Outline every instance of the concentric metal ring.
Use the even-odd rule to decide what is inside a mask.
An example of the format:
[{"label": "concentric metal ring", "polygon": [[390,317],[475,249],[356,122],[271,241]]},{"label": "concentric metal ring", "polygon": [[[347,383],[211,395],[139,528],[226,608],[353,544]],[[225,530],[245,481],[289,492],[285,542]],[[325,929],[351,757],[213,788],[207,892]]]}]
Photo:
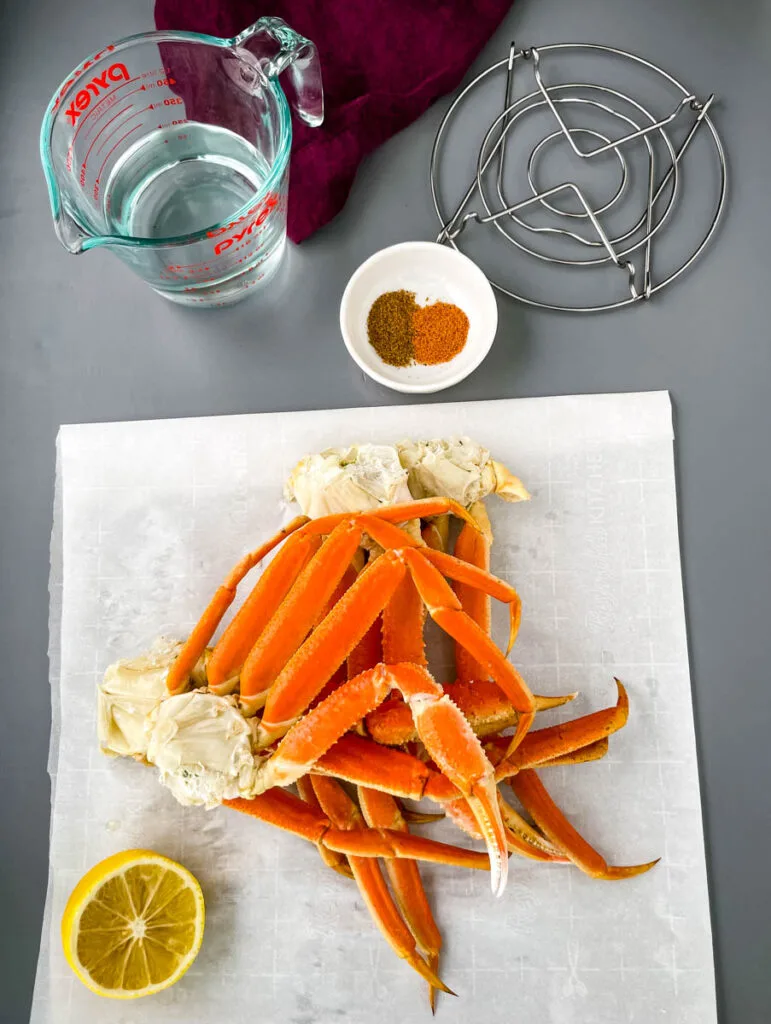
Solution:
[{"label": "concentric metal ring", "polygon": [[[617,253],[619,258],[623,258],[642,247],[664,225],[674,206],[679,185],[679,171],[675,151],[669,138],[662,129],[657,129],[661,134],[669,152],[673,174],[673,183],[668,202],[659,219],[644,236],[628,248]],[[511,114],[513,107],[533,99],[538,93],[532,93],[502,112],[489,128],[481,146],[477,163],[476,185],[487,214],[493,215],[492,207],[487,197],[482,178],[488,157],[487,151],[491,144],[500,123]],[[526,253],[545,262],[571,266],[597,266],[611,262],[610,255],[590,260],[574,260],[551,257],[527,246],[506,231],[500,220],[493,220],[493,225],[510,242]],[[547,227],[534,227],[512,213],[508,216],[530,232],[545,234],[561,234],[587,246],[596,247],[604,245],[599,239],[588,239],[566,230]],[[575,103],[601,109],[625,122],[636,131],[640,127],[634,120],[605,104],[577,96],[567,96],[554,99],[556,105]],[[650,118],[651,124],[655,124],[655,117],[627,96],[606,87],[573,83],[552,88],[552,93],[565,89],[592,89],[624,100]],[[496,142],[510,131],[517,118],[532,110],[546,107],[543,100],[521,110],[507,121]],[[645,211],[636,224],[621,235],[610,239],[612,246],[624,242],[641,229],[646,219]],[[648,137],[644,135],[643,140],[647,150],[651,166],[650,173],[655,173],[653,148]],[[498,183],[498,194],[503,209],[508,206]]]},{"label": "concentric metal ring", "polygon": [[[437,179],[442,146],[450,123],[469,93],[498,71],[509,71],[517,63],[527,62],[533,54],[530,50],[519,50],[484,70],[459,93],[440,123],[431,153],[430,180],[433,202],[443,230],[440,238],[459,249],[457,238],[444,233],[450,228],[471,221],[494,224],[507,240],[524,252],[546,262],[575,267],[587,267],[613,263],[626,268],[625,256],[645,246],[646,276],[650,266],[650,238],[662,228],[674,209],[678,195],[680,162],[700,126],[706,129],[719,173],[718,195],[708,225],[694,249],[660,281],[647,283],[644,291],[620,300],[594,305],[574,306],[543,302],[518,292],[498,281],[490,282],[501,292],[528,305],[557,311],[590,312],[620,308],[660,291],[680,277],[697,259],[713,236],[724,211],[727,187],[727,169],[724,149],[716,128],[708,112],[711,99],[704,104],[691,103],[690,108],[696,116],[684,141],[676,151],[668,134],[652,114],[633,98],[606,86],[579,84],[549,86],[512,103],[507,90],[507,107],[495,120],[486,135],[479,154],[476,179],[460,206],[447,215],[440,204]],[[507,134],[514,120],[531,109],[552,104],[581,102],[600,107],[628,124],[633,131],[638,131],[635,120],[607,104],[617,101],[639,111],[647,127],[639,137],[648,147],[650,159],[656,164],[648,133],[654,132],[666,147],[671,165],[662,179],[650,179],[646,209],[638,222],[621,236],[610,240],[612,247],[633,240],[626,249],[591,260],[574,260],[552,257],[526,246],[505,229],[504,221],[512,221],[532,234],[564,235],[590,247],[608,246],[598,236],[586,238],[564,229],[535,225],[511,212],[501,184],[502,161],[496,183],[498,210],[485,193],[483,177],[490,152],[495,153],[498,137]],[[578,52],[617,57],[651,73],[681,95],[681,107],[686,110],[693,94],[671,75],[648,60],[623,50],[598,44],[566,44],[539,46],[536,55]],[[549,139],[565,133],[563,125],[558,132],[542,139],[530,154],[526,187],[535,188],[531,171],[535,154]],[[467,213],[470,198],[478,191],[487,217]],[[555,208],[541,200],[554,214],[584,222],[589,216]],[[604,93],[608,103],[574,94],[586,90]],[[623,159],[621,147],[605,141],[618,156]],[[607,205],[593,212],[595,216],[611,208]],[[663,208],[660,201],[667,190]],[[644,229],[642,238],[634,237]],[[598,131],[596,138],[605,140]]]},{"label": "concentric metal ring", "polygon": [[[555,140],[564,140],[564,136],[560,129],[545,137],[535,146],[530,155],[527,166],[527,177],[533,196],[537,195],[542,191],[536,186],[534,178],[535,174],[534,167],[542,149]],[[628,165],[625,157],[621,149],[615,149],[615,153],[622,169],[622,177],[618,188],[612,197],[601,207],[595,211],[596,215],[601,215],[613,207],[623,195],[628,182]],[[584,212],[569,211],[560,209],[546,199],[540,199],[541,205],[552,212],[560,216],[582,219],[588,219],[588,215]],[[570,130],[572,135],[583,134],[592,136],[607,144],[612,143],[609,138],[594,130],[583,128],[575,128]],[[504,205],[505,201],[498,180],[497,185],[498,195]]]}]

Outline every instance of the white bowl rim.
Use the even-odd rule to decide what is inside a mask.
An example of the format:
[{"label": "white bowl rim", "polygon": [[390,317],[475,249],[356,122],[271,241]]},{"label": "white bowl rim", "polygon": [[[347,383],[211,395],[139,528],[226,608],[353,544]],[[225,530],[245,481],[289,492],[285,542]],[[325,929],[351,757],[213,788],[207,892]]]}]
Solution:
[{"label": "white bowl rim", "polygon": [[[481,268],[467,256],[459,251],[439,243],[422,240],[414,240],[394,244],[376,251],[359,265],[348,280],[341,299],[339,319],[341,334],[348,353],[363,372],[377,382],[390,389],[404,393],[434,393],[458,384],[476,370],[488,355],[496,336],[498,323],[498,311],[492,286]],[[354,285],[371,264],[379,261],[383,256],[399,251],[436,251],[438,248],[459,263],[465,263],[470,271],[481,277],[493,299],[494,323],[489,342],[479,350],[479,358],[466,368],[455,371],[437,383],[400,383],[387,377],[366,363],[360,356],[349,339],[345,324],[345,315],[348,310],[350,294]]]}]

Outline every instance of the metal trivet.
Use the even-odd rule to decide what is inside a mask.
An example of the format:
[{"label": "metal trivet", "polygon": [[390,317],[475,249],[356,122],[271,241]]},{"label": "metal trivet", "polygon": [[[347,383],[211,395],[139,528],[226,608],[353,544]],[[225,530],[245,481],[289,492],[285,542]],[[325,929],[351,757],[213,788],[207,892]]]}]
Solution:
[{"label": "metal trivet", "polygon": [[[696,260],[714,234],[725,204],[727,171],[723,146],[709,113],[715,95],[700,100],[671,75],[647,60],[616,48],[593,44],[556,44],[517,50],[513,42],[508,57],[483,70],[455,99],[440,124],[431,155],[430,173],[433,201],[442,227],[436,241],[471,250],[478,241],[473,225],[492,225],[506,242],[506,252],[483,256],[468,252],[478,263],[510,266],[521,276],[523,261],[511,262],[511,246],[551,267],[552,275],[540,273],[530,282],[517,280],[517,290],[490,278],[496,289],[528,305],[553,310],[591,312],[619,308],[649,298],[677,279]],[[440,177],[444,164],[454,170],[467,163],[458,196],[469,179],[470,132],[483,134],[472,181],[449,215],[440,201]],[[493,121],[476,109],[499,72],[504,76],[503,109]],[[605,84],[556,81],[561,68],[574,75],[589,57],[593,77],[602,65]],[[560,304],[550,299],[561,290],[580,289],[576,304]],[[644,75],[638,91],[652,98],[644,104],[630,94],[632,81]],[[454,128],[462,146],[454,156],[447,155]],[[543,164],[552,159],[552,183],[543,183]],[[697,198],[699,210],[686,202],[687,194]],[[468,209],[475,197],[484,209]],[[530,91],[515,100],[520,87]]]}]

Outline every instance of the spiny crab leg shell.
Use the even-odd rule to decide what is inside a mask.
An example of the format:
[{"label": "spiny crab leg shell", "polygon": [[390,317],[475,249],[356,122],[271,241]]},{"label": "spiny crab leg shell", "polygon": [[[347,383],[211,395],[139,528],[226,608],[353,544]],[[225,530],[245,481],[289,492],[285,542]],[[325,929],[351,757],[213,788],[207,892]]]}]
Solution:
[{"label": "spiny crab leg shell", "polygon": [[[460,504],[450,499],[442,498],[427,498],[414,501],[381,506],[364,514],[390,524],[406,523],[412,520],[429,518],[450,513],[470,524],[474,529],[478,529],[476,522],[468,511]],[[302,527],[303,533],[328,534],[340,523],[356,517],[357,513],[336,513],[310,520]]]},{"label": "spiny crab leg shell", "polygon": [[[461,792],[445,777],[414,756],[404,751],[383,747],[367,739],[350,734],[344,736],[319,759],[313,769],[313,774],[326,775],[345,780],[359,786],[408,799],[419,800],[426,797],[440,803],[458,826],[475,838],[482,838],[477,821]],[[560,848],[534,830],[511,806],[504,802],[499,793],[498,797],[509,851],[537,860],[565,862],[565,857]]]},{"label": "spiny crab leg shell", "polygon": [[565,755],[594,743],[623,728],[628,719],[629,706],[628,695],[622,683],[616,678],[617,694],[617,703],[615,707],[600,710],[574,720],[531,732],[517,751],[512,754],[507,753],[508,746],[507,737],[495,737],[487,745],[492,759],[496,766],[496,777],[499,781],[512,775],[523,768],[530,768],[550,762],[553,758]]},{"label": "spiny crab leg shell", "polygon": [[391,831],[387,829],[368,829],[358,832],[349,832],[336,829],[322,811],[313,809],[290,791],[275,788],[250,799],[236,798],[223,801],[225,806],[291,833],[317,845],[322,844],[331,850],[345,855],[352,854],[363,857],[416,859],[428,862],[478,870],[489,870],[489,859],[485,853],[454,846],[419,836]]},{"label": "spiny crab leg shell", "polygon": [[[376,924],[399,957],[406,960],[432,986],[452,994],[437,975],[434,970],[418,953],[413,935],[399,912],[384,880],[377,860],[350,855],[349,862],[360,891]],[[359,810],[347,794],[335,780],[318,777],[312,780],[313,787],[322,809],[337,828],[346,831],[363,831],[364,824]]]},{"label": "spiny crab leg shell", "polygon": [[[419,869],[415,860],[385,859],[385,867],[397,905],[414,936],[432,971],[436,973],[438,969],[442,940],[441,935],[435,921],[423,886]],[[398,804],[389,794],[365,787],[358,787],[359,803],[367,825],[372,828],[387,828],[393,831],[409,833],[407,824],[403,817]],[[429,985],[429,1000],[433,1011],[435,989]]]},{"label": "spiny crab leg shell", "polygon": [[579,749],[553,758],[539,766],[542,767],[552,767],[574,765],[600,760],[607,755],[609,747],[609,741],[607,737]]},{"label": "spiny crab leg shell", "polygon": [[[324,845],[323,841],[319,841],[316,845],[320,856],[325,865],[345,877],[353,879],[353,873],[345,856]],[[304,776],[297,780],[298,793],[303,801],[311,808],[320,814],[323,812],[317,798],[310,776]]]},{"label": "spiny crab leg shell", "polygon": [[[265,789],[275,786],[286,786],[311,770],[316,761],[361,718],[381,702],[392,689],[397,689],[411,707],[420,739],[441,771],[470,803],[487,846],[491,864],[491,886],[497,895],[504,891],[507,872],[507,846],[497,800],[494,773],[480,743],[463,716],[425,669],[408,663],[399,665],[380,665],[345,683],[289,730],[273,755],[260,767],[257,783]],[[384,556],[375,563],[372,573],[383,560]]]},{"label": "spiny crab leg shell", "polygon": [[284,733],[299,718],[338,665],[342,663],[363,637],[406,575],[406,566],[395,552],[386,552],[361,574],[335,607],[277,675],[268,696],[256,739],[258,746],[265,746]]},{"label": "spiny crab leg shell", "polygon": [[207,683],[212,692],[221,694],[231,692],[237,682],[239,673],[250,651],[298,577],[321,544],[321,538],[314,536],[297,536],[289,539],[265,569],[247,598],[218,641],[207,664]]},{"label": "spiny crab leg shell", "polygon": [[[516,590],[508,584],[494,576],[488,571],[452,555],[428,549],[422,551],[423,557],[437,568],[442,576],[452,580],[463,587],[508,604],[510,609],[510,630],[506,655],[510,652],[516,638],[521,620],[521,600]],[[490,631],[489,614],[483,614],[481,623],[473,614],[469,616],[488,636]],[[460,607],[464,607],[458,593]],[[485,540],[480,533],[476,537]],[[475,678],[485,678],[478,674]]]},{"label": "spiny crab leg shell", "polygon": [[[482,528],[477,530],[464,523],[455,544],[454,553],[456,558],[487,572],[490,570],[490,549],[492,536],[488,517],[483,502],[478,502],[469,510]],[[490,597],[483,591],[463,583],[456,581],[454,589],[463,609],[469,616],[486,634],[491,635],[491,606]],[[486,679],[487,675],[481,666],[461,644],[455,643],[455,659],[457,676],[460,681]]]},{"label": "spiny crab leg shell", "polygon": [[[510,852],[535,861],[564,863],[568,860],[563,854],[523,819],[498,795]],[[481,838],[476,821],[466,801],[461,798],[444,805],[448,814],[459,828],[475,839]]]},{"label": "spiny crab leg shell", "polygon": [[187,688],[192,671],[204,652],[225,613],[234,600],[238,586],[248,572],[289,536],[309,523],[308,516],[298,516],[284,527],[268,541],[242,558],[231,571],[215,593],[200,619],[183,645],[167,675],[167,689],[170,694],[178,694]]},{"label": "spiny crab leg shell", "polygon": [[390,663],[410,662],[425,667],[427,663],[424,640],[425,606],[410,575],[404,577],[383,611],[382,633],[383,661]]},{"label": "spiny crab leg shell", "polygon": [[255,710],[281,670],[301,645],[321,616],[348,567],[361,541],[361,531],[354,521],[345,520],[328,536],[298,578],[250,652],[241,670],[241,703],[247,712]]},{"label": "spiny crab leg shell", "polygon": [[520,854],[529,847],[532,855],[532,850],[554,862],[560,862],[564,863],[568,861],[561,849],[547,839],[524,818],[509,804],[505,801],[499,791],[498,797],[501,811],[510,839],[514,841],[514,847]]},{"label": "spiny crab leg shell", "polygon": [[432,617],[442,629],[465,647],[498,684],[519,714],[515,733],[510,742],[510,750],[514,750],[531,726],[535,712],[535,702],[532,694],[524,680],[514,667],[503,655],[491,639],[462,609],[457,597],[439,571],[424,557],[423,552],[407,549],[402,553],[417,587]]},{"label": "spiny crab leg shell", "polygon": [[[423,666],[427,665],[423,639],[425,607],[410,578],[404,578],[384,608],[382,628],[383,662],[390,663],[411,662]],[[418,546],[418,542],[403,530],[389,522],[382,521],[371,515],[363,514],[357,520],[364,533],[386,550],[398,550],[407,546]]]},{"label": "spiny crab leg shell", "polygon": [[[382,619],[378,616],[358,643],[354,647],[348,656],[346,666],[348,679],[353,678],[361,672],[373,667],[383,660],[382,651]],[[405,705],[405,709],[409,716],[409,711]]]},{"label": "spiny crab leg shell", "polygon": [[393,677],[392,672],[378,665],[343,683],[325,699],[289,728],[274,753],[260,768],[258,779],[263,789],[290,785],[311,770],[319,759],[361,718],[384,699],[391,690]]},{"label": "spiny crab leg shell", "polygon": [[[445,691],[464,714],[478,736],[488,736],[516,724],[518,715],[495,681],[485,678],[474,681],[460,680],[444,685]],[[409,708],[399,702],[387,702],[366,717],[366,729],[370,736],[379,743],[391,746],[398,746],[417,740],[417,735]],[[547,710],[562,706],[576,698],[576,692],[565,696],[549,697],[534,695],[536,711]]]},{"label": "spiny crab leg shell", "polygon": [[[463,794],[450,780],[419,758],[403,750],[383,746],[369,739],[351,733],[343,736],[318,759],[312,769],[313,773],[332,776],[354,784],[382,791],[403,799],[419,800],[425,797],[443,806],[459,799]],[[527,767],[525,743],[521,767]],[[551,767],[553,762],[546,762],[543,767]],[[588,757],[599,756],[599,752],[594,752]],[[590,750],[593,744],[580,750]]]},{"label": "spiny crab leg shell", "polygon": [[[434,799],[451,800],[458,799],[460,794],[453,784],[416,757],[404,751],[383,747],[363,737],[348,733],[342,737],[317,760],[313,768],[314,774],[329,775],[369,789],[375,789],[406,799],[419,800],[429,795]],[[431,794],[426,792],[431,782]]]},{"label": "spiny crab leg shell", "polygon": [[329,848],[342,853],[368,857],[394,858],[414,860],[477,870],[488,871],[491,865],[487,853],[446,844],[421,836],[380,828],[354,833],[341,834],[334,829],[324,834],[324,842]]},{"label": "spiny crab leg shell", "polygon": [[[234,600],[237,588],[247,573],[290,535],[299,532],[301,536],[331,534],[338,525],[352,520],[351,514],[344,513],[310,520],[305,516],[297,517],[279,531],[274,537],[239,561],[216,592],[170,668],[167,679],[168,693],[176,694],[186,690],[192,670],[202,656],[224,615]],[[432,498],[378,508],[370,516],[386,523],[396,523],[449,513],[449,511],[475,527],[473,519],[463,507],[448,499]],[[221,686],[226,681],[224,676],[217,682]]]},{"label": "spiny crab leg shell", "polygon": [[[443,774],[465,797],[474,814],[490,855],[493,892],[500,896],[505,888],[507,872],[507,846],[497,802],[497,791],[492,770],[480,743],[462,714],[445,694],[418,695],[409,698],[414,712],[420,738],[428,752]],[[495,862],[496,854],[500,862]]]},{"label": "spiny crab leg shell", "polygon": [[[304,711],[337,667],[341,664],[393,597],[408,568],[421,599],[441,626],[440,615],[448,619],[447,631],[491,662],[491,674],[513,702],[518,713],[516,741],[528,730],[533,699],[523,680],[490,639],[462,611],[455,595],[438,570],[425,557],[427,549],[394,525],[369,515],[360,515],[339,523],[296,583],[248,657],[241,674],[241,702],[247,711],[264,699],[265,709],[257,734],[257,744],[264,747],[283,734]],[[302,595],[325,570],[339,579],[340,566],[333,568],[338,553],[331,545],[336,536],[356,536],[357,542],[365,532],[388,549],[367,568],[306,641],[309,614],[303,609]],[[485,585],[510,597],[505,584],[485,576]],[[318,596],[315,591],[307,597],[314,617],[318,614]],[[453,560],[454,571],[467,571],[463,564]],[[281,659],[290,650],[294,652],[282,668]],[[346,559],[350,561],[350,550],[343,549]]]},{"label": "spiny crab leg shell", "polygon": [[618,880],[645,873],[658,863],[658,859],[644,864],[631,866],[609,866],[602,856],[586,841],[570,823],[553,800],[535,771],[527,768],[510,779],[510,785],[524,807],[542,831],[554,844],[563,849],[569,858],[584,872],[592,877],[607,880]]}]

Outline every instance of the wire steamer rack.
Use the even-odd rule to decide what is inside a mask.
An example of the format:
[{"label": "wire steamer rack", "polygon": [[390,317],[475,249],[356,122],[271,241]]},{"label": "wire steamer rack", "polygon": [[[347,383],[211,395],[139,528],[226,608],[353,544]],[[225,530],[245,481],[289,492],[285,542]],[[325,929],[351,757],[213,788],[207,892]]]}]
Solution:
[{"label": "wire steamer rack", "polygon": [[557,44],[520,49],[513,42],[508,56],[485,69],[459,93],[440,123],[431,155],[430,176],[433,200],[442,228],[436,240],[461,249],[485,269],[494,287],[522,303],[551,310],[589,312],[616,309],[649,299],[679,278],[697,259],[714,235],[725,206],[727,175],[724,148],[710,113],[715,94],[700,98],[663,69],[635,54],[600,44]]}]

